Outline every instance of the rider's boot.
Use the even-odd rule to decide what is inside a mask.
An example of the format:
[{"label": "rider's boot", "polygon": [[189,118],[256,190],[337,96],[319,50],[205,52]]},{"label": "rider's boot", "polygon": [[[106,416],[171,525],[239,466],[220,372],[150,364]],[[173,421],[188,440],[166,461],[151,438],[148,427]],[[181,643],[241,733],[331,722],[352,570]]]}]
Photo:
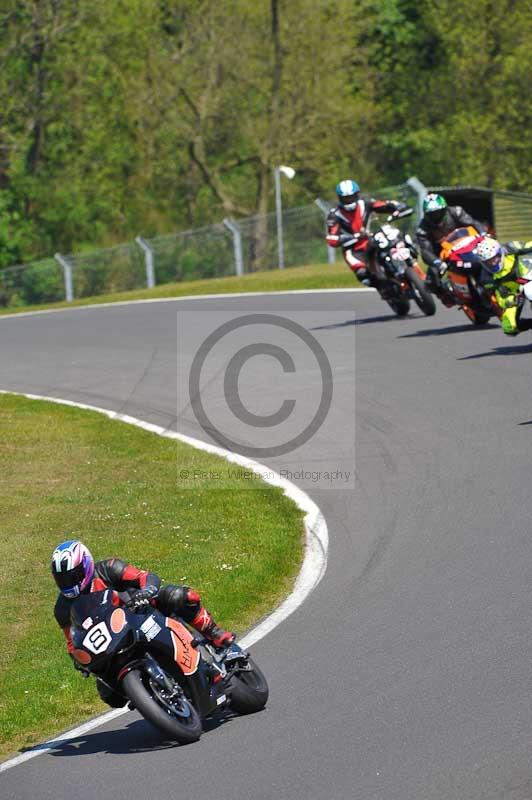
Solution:
[{"label": "rider's boot", "polygon": [[375,276],[369,269],[365,268],[359,268],[356,272],[356,276],[359,281],[365,286],[370,287],[376,287],[378,282]]},{"label": "rider's boot", "polygon": [[115,691],[105,684],[97,677],[96,684],[97,690],[100,697],[106,704],[113,708],[121,708],[125,706],[129,699],[117,691]]},{"label": "rider's boot", "polygon": [[216,647],[226,647],[233,643],[236,639],[236,635],[230,631],[226,631],[218,626],[215,622],[212,616],[208,610],[201,606],[198,612],[190,624],[210,642]]},{"label": "rider's boot", "polygon": [[438,298],[442,303],[445,307],[450,308],[455,305],[455,303],[448,289],[442,286],[442,289],[435,293]]},{"label": "rider's boot", "polygon": [[[453,307],[456,303],[452,290],[448,274],[444,271],[438,273],[438,288],[433,292],[447,309]],[[433,269],[437,273],[437,268],[428,268]]]},{"label": "rider's boot", "polygon": [[532,319],[519,319],[517,323],[518,331],[521,332],[532,329]]},{"label": "rider's boot", "polygon": [[432,265],[428,267],[425,280],[425,284],[427,289],[438,296],[442,289],[443,288],[440,273],[438,269]]},{"label": "rider's boot", "polygon": [[354,275],[358,280],[361,284],[368,286],[369,284],[369,272],[367,268],[361,267],[360,268],[352,270]]}]

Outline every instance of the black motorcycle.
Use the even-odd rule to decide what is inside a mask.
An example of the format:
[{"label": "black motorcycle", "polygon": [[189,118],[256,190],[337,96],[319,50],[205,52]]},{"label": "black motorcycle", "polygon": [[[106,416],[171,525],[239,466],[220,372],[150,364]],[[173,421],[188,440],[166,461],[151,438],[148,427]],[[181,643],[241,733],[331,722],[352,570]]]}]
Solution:
[{"label": "black motorcycle", "polygon": [[269,692],[266,679],[249,654],[234,643],[224,649],[214,648],[202,635],[194,634],[180,620],[165,616],[150,606],[148,612],[137,612],[124,605],[130,599],[128,594],[107,590],[80,596],[73,604],[71,615],[72,625],[73,655],[78,667],[95,675],[124,706],[128,701],[148,720],[169,737],[183,744],[198,740],[202,732],[202,720],[225,706],[244,714],[258,711],[266,705]]},{"label": "black motorcycle", "polygon": [[410,311],[410,300],[413,299],[422,312],[428,316],[435,315],[436,305],[434,299],[425,286],[425,274],[417,262],[418,252],[411,235],[390,224],[392,221],[408,217],[413,213],[413,209],[409,208],[402,211],[397,211],[387,217],[387,221],[372,234],[371,241],[373,282],[382,299],[386,302],[398,316],[405,316]]}]

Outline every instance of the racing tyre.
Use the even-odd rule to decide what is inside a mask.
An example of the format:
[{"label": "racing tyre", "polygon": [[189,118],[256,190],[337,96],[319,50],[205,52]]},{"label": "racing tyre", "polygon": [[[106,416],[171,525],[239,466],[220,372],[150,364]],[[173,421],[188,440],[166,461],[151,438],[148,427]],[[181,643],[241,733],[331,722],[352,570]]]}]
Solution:
[{"label": "racing tyre", "polygon": [[486,312],[479,311],[475,311],[470,308],[463,308],[464,311],[469,319],[475,326],[479,326],[484,325],[488,323],[492,315]]},{"label": "racing tyre", "polygon": [[484,325],[488,323],[491,317],[489,314],[480,312],[476,312],[475,319],[472,320],[474,324],[479,326]]},{"label": "racing tyre", "polygon": [[181,692],[175,697],[171,697],[145,673],[140,670],[132,670],[124,676],[122,683],[123,689],[141,715],[170,738],[182,744],[188,744],[198,740],[202,732],[202,724],[198,713]]},{"label": "racing tyre", "polygon": [[436,306],[434,298],[427,289],[424,282],[416,271],[411,266],[405,270],[405,275],[409,283],[412,290],[414,300],[420,309],[425,315],[430,316],[434,315],[436,311]]},{"label": "racing tyre", "polygon": [[269,688],[265,677],[260,669],[251,658],[247,658],[246,667],[239,670],[232,676],[230,692],[231,692],[231,707],[240,714],[247,714],[259,711],[265,706],[269,696]]},{"label": "racing tyre", "polygon": [[402,317],[406,316],[409,312],[410,308],[410,304],[408,299],[386,299],[386,301],[397,316]]}]

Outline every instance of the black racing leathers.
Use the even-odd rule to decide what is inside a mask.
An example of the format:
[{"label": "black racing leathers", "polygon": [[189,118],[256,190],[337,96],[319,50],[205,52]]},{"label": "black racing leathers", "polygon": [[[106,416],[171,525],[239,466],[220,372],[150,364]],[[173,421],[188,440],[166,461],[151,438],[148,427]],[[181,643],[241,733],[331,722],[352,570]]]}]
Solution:
[{"label": "black racing leathers", "polygon": [[440,256],[440,242],[450,233],[458,228],[472,226],[480,233],[484,233],[484,228],[479,222],[475,220],[460,206],[448,206],[442,221],[436,224],[432,223],[426,216],[422,219],[416,233],[416,237],[423,260],[428,267],[432,266],[434,262],[439,260]]}]

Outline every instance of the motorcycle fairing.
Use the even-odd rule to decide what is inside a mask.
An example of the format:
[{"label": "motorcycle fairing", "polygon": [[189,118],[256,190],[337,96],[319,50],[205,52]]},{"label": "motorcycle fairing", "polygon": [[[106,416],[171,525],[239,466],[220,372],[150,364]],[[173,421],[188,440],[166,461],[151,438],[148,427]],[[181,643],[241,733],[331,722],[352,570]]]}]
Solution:
[{"label": "motorcycle fairing", "polygon": [[475,252],[476,245],[484,238],[480,235],[472,225],[467,227],[459,228],[451,232],[440,242],[441,248],[440,256],[442,260],[468,263],[478,261],[478,257]]},{"label": "motorcycle fairing", "polygon": [[185,676],[193,675],[197,671],[200,658],[199,649],[192,647],[193,637],[189,630],[177,620],[167,617],[165,620],[167,628],[169,628],[174,650],[174,658],[176,662]]},{"label": "motorcycle fairing", "polygon": [[71,654],[75,661],[84,666],[88,665],[92,660],[92,656],[84,650],[79,648],[74,648]]},{"label": "motorcycle fairing", "polygon": [[449,277],[452,285],[453,291],[459,300],[464,301],[470,301],[472,297],[471,291],[469,286],[468,277],[465,275],[460,273],[450,272]]},{"label": "motorcycle fairing", "polygon": [[113,612],[110,619],[110,626],[113,633],[120,633],[126,624],[126,616],[124,610],[121,608],[116,608]]}]

